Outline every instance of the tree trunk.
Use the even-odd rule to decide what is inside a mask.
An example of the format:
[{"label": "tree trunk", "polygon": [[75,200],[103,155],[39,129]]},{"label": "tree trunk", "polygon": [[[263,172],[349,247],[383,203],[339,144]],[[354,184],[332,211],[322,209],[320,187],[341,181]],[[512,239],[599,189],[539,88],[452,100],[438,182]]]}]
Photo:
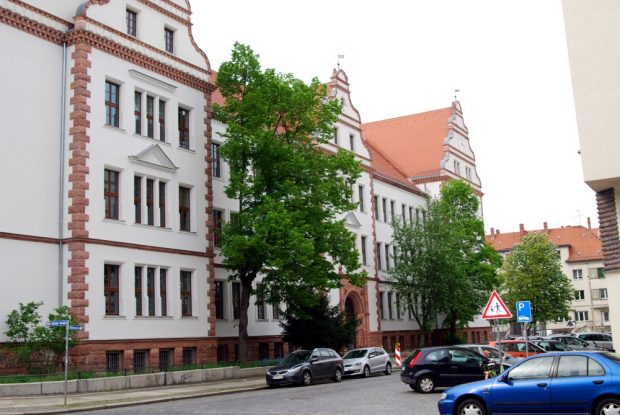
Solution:
[{"label": "tree trunk", "polygon": [[247,362],[248,326],[248,313],[250,302],[250,296],[252,288],[252,282],[254,278],[253,276],[246,276],[241,279],[241,292],[240,299],[239,322],[239,359],[241,363]]}]

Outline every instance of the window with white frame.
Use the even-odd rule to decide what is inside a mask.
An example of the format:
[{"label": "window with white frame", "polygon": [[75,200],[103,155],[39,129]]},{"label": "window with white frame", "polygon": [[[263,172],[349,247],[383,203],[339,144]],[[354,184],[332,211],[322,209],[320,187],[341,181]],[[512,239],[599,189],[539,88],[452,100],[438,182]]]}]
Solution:
[{"label": "window with white frame", "polygon": [[382,320],[385,319],[384,302],[384,291],[380,291],[379,293],[378,302],[380,314],[380,317]]},{"label": "window with white frame", "polygon": [[391,291],[387,293],[387,303],[388,315],[388,319],[391,320],[393,319],[393,294]]},{"label": "window with white frame", "polygon": [[377,263],[377,269],[382,270],[382,257],[381,259],[382,253],[382,245],[381,243],[377,243],[376,245]]},{"label": "window with white frame", "polygon": [[575,317],[575,321],[588,321],[589,319],[588,311],[575,311],[574,313]]},{"label": "window with white frame", "polygon": [[165,142],[166,134],[166,101],[156,96],[156,94],[136,89],[134,92],[134,120],[135,124],[134,129],[135,134],[151,138],[157,139],[162,142]]},{"label": "window with white frame", "polygon": [[373,196],[374,206],[374,214],[375,220],[379,220],[380,215],[379,212],[379,203],[378,205],[379,197],[376,195]]},{"label": "window with white frame", "polygon": [[572,272],[574,281],[575,280],[579,280],[583,279],[583,270],[581,269],[573,269]]},{"label": "window with white frame", "polygon": [[606,323],[609,322],[609,311],[602,311],[601,313],[601,317],[602,321]]},{"label": "window with white frame", "polygon": [[[168,302],[167,277],[167,269],[162,267],[137,265],[134,268],[135,316],[167,316],[168,312],[167,306]],[[146,313],[144,309],[146,306]]]},{"label": "window with white frame", "polygon": [[364,186],[360,185],[358,185],[358,207],[360,212],[365,212],[364,195]]},{"label": "window with white frame", "polygon": [[181,311],[181,316],[186,317],[192,316],[193,309],[192,290],[192,271],[181,270],[180,273],[180,289]]},{"label": "window with white frame", "polygon": [[387,222],[388,220],[387,204],[387,200],[386,198],[382,198],[382,206],[383,218],[383,222]]},{"label": "window with white frame", "polygon": [[216,319],[224,319],[225,302],[224,287],[225,282],[220,280],[216,280],[214,284],[215,286],[215,313]]},{"label": "window with white frame", "polygon": [[145,177],[138,175],[134,175],[134,215],[135,223],[152,226],[166,227],[166,182],[158,178]]},{"label": "window with white frame", "polygon": [[365,236],[361,236],[361,249],[362,263],[363,265],[367,265],[367,249],[366,251],[367,237]]},{"label": "window with white frame", "polygon": [[574,299],[577,300],[584,300],[585,298],[585,291],[583,290],[575,290],[574,293]]}]

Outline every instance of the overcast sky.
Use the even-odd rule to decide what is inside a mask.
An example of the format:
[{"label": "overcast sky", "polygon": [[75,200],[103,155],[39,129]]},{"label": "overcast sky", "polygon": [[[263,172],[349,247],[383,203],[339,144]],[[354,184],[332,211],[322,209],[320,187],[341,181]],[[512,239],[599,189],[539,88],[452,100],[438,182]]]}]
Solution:
[{"label": "overcast sky", "polygon": [[457,88],[482,184],[485,229],[495,228],[505,232],[517,231],[522,222],[527,229],[540,229],[546,221],[550,227],[585,224],[590,216],[594,227],[598,225],[594,192],[584,185],[561,5],[560,0],[387,0],[380,2],[341,0],[292,1],[288,0],[191,0],[194,38],[207,55],[214,71],[229,57],[235,40],[250,45],[261,57],[261,64],[308,81],[314,76],[327,82],[341,53],[341,67],[348,75],[353,103],[360,112],[363,123],[448,107]]}]

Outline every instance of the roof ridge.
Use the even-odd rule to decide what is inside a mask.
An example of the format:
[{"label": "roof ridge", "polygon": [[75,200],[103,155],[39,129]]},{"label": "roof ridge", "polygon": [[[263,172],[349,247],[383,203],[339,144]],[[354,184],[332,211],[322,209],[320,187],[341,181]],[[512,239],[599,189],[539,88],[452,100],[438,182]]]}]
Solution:
[{"label": "roof ridge", "polygon": [[366,125],[379,123],[398,120],[417,116],[437,112],[448,110],[448,109],[452,110],[455,109],[451,106],[438,109],[423,112],[405,115],[390,118],[379,120],[363,123],[362,122],[362,126]]}]

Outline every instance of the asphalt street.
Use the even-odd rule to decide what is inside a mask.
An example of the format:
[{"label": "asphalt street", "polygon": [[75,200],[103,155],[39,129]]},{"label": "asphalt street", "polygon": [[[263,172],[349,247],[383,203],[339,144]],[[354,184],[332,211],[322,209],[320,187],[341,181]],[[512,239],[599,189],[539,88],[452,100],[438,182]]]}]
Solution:
[{"label": "asphalt street", "polygon": [[173,414],[266,415],[358,415],[397,414],[438,415],[437,404],[442,390],[426,395],[415,393],[399,379],[399,371],[395,371],[391,376],[378,375],[368,379],[346,378],[340,383],[329,382],[319,383],[306,387],[285,387],[201,398],[94,411],[78,413],[96,415],[129,414],[168,415]]}]

